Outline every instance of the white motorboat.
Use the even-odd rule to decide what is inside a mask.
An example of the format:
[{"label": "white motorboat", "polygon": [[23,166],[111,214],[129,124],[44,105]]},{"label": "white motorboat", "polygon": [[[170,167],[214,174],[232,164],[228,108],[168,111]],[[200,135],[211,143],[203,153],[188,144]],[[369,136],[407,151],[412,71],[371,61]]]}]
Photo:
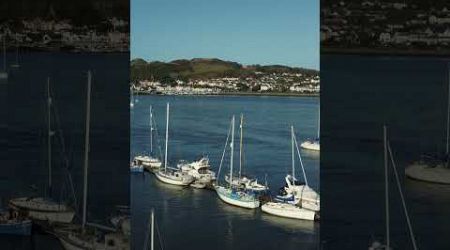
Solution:
[{"label": "white motorboat", "polygon": [[304,149],[316,151],[320,151],[320,107],[319,105],[318,120],[318,124],[317,137],[318,138],[314,139],[307,140],[301,143],[300,147]]},{"label": "white motorboat", "polygon": [[[293,126],[291,126],[291,142],[292,170],[292,174],[288,174],[285,178],[286,184],[282,189],[282,193],[274,198],[276,201],[289,203],[293,204],[298,205],[303,208],[309,209],[315,211],[320,211],[320,195],[313,189],[308,185],[308,182],[301,157],[297,141],[295,135]],[[300,162],[300,164],[305,182],[303,183],[299,182],[295,177],[295,149],[296,149]]]},{"label": "white motorboat", "polygon": [[190,184],[194,181],[194,178],[190,175],[177,168],[170,168],[167,163],[168,159],[167,157],[168,155],[168,140],[169,118],[169,103],[167,103],[166,124],[166,133],[165,154],[164,169],[161,169],[155,172],[155,177],[162,182],[169,184],[182,186],[186,186]]},{"label": "white motorboat", "polygon": [[48,179],[48,197],[28,197],[14,198],[9,201],[9,206],[13,209],[27,213],[31,219],[39,220],[43,220],[51,222],[55,222],[70,223],[73,219],[75,213],[74,209],[61,202],[56,202],[50,198],[52,189],[52,138],[54,134],[51,125],[51,115],[52,101],[50,87],[50,80],[48,77],[47,84],[47,147]]},{"label": "white motorboat", "polygon": [[212,171],[209,162],[209,158],[207,157],[203,157],[197,161],[191,162],[190,163],[186,162],[182,162],[178,164],[178,168],[182,170],[182,172],[186,173],[190,175],[194,178],[194,182],[190,185],[197,188],[202,188],[206,187],[207,184],[209,184],[216,179],[215,172]]},{"label": "white motorboat", "polygon": [[261,206],[261,210],[264,212],[277,216],[295,219],[308,220],[316,220],[316,212],[305,208],[301,208],[295,205],[286,203],[272,202],[267,202]]},{"label": "white motorboat", "polygon": [[[130,245],[129,238],[121,232],[117,232],[113,229],[98,225],[88,225],[87,220],[87,206],[88,184],[89,149],[90,123],[91,90],[91,72],[88,70],[87,98],[86,113],[85,134],[84,157],[83,185],[82,216],[82,225],[72,224],[56,224],[53,228],[53,232],[66,250],[130,250]],[[101,230],[102,234],[99,237],[99,229]],[[106,230],[109,232],[102,233]]]},{"label": "white motorboat", "polygon": [[[231,132],[230,155],[230,171],[229,175],[230,177],[230,181],[227,186],[219,184],[217,180],[214,186],[216,192],[221,200],[229,204],[245,208],[253,209],[259,207],[260,205],[259,199],[257,197],[254,192],[249,192],[248,190],[239,188],[238,186],[233,186],[233,172],[234,152],[234,134],[235,122],[235,118],[233,115],[231,123]],[[227,148],[228,139],[229,133],[228,134],[219,169],[219,173],[222,166],[223,159]]]}]

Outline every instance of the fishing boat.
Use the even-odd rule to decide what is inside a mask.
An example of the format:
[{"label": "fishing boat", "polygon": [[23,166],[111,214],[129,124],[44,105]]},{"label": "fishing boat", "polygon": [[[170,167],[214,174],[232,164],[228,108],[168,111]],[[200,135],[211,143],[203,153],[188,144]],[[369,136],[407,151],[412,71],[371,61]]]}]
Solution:
[{"label": "fishing boat", "polygon": [[450,125],[450,65],[449,63],[448,76],[448,93],[447,97],[448,101],[447,110],[446,138],[446,144],[445,155],[442,157],[423,157],[421,160],[410,165],[405,168],[405,175],[411,179],[432,183],[442,184],[446,185],[450,185],[450,152],[449,147]]},{"label": "fishing boat", "polygon": [[9,211],[7,212],[0,212],[0,235],[8,234],[9,235],[20,235],[27,236],[31,235],[32,227],[32,221],[19,213],[20,212],[14,211]]},{"label": "fishing boat", "polygon": [[24,212],[26,212],[31,219],[53,222],[57,222],[68,223],[72,221],[75,214],[75,211],[64,203],[55,201],[50,198],[52,191],[52,138],[55,133],[52,129],[51,123],[52,119],[51,118],[52,100],[50,88],[50,77],[47,80],[47,152],[48,174],[48,197],[26,197],[14,198],[9,201],[10,208]]},{"label": "fishing boat", "polygon": [[[218,181],[218,177],[214,186],[216,192],[221,200],[229,204],[245,208],[253,209],[259,207],[260,205],[259,199],[257,197],[254,192],[250,192],[247,190],[234,185],[233,178],[233,173],[234,151],[234,138],[235,122],[235,118],[233,115],[231,122],[231,132],[230,155],[230,172],[229,174],[230,178],[230,182],[225,185],[220,185]],[[219,173],[222,166],[223,158],[225,154],[229,137],[229,132],[228,134],[219,168]]]},{"label": "fishing boat", "polygon": [[[285,178],[286,183],[284,187],[280,189],[280,194],[275,197],[275,201],[293,204],[311,210],[316,211],[320,211],[320,195],[313,189],[309,186],[305,170],[303,164],[298,145],[294,131],[294,127],[291,125],[291,149],[292,169],[292,173],[287,175]],[[296,179],[295,174],[295,148],[299,158],[301,168],[303,174],[304,182],[300,182]]]},{"label": "fishing boat", "polygon": [[198,160],[193,162],[187,163],[189,162],[180,162],[177,167],[194,178],[194,182],[190,185],[196,188],[204,188],[209,184],[216,179],[215,174],[211,169],[209,162],[209,158],[205,156]]},{"label": "fishing boat", "polygon": [[299,206],[287,203],[273,202],[267,202],[261,206],[261,210],[266,213],[281,217],[291,218],[293,219],[310,220],[312,221],[317,219],[317,213],[314,211],[307,209],[299,207]]},{"label": "fishing boat", "polygon": [[234,186],[238,186],[244,189],[254,192],[258,193],[265,192],[269,190],[269,186],[258,183],[258,179],[249,177],[242,174],[243,164],[243,116],[241,113],[240,120],[240,132],[239,161],[239,171],[237,176],[233,176],[231,179],[229,175],[225,175],[225,181],[230,184],[232,179],[232,185]]},{"label": "fishing boat", "polygon": [[7,66],[6,57],[6,46],[5,35],[3,35],[3,70],[0,71],[0,80],[7,80],[8,78]]},{"label": "fishing boat", "polygon": [[165,154],[164,169],[159,169],[161,170],[156,171],[155,175],[157,179],[164,183],[181,186],[187,186],[191,184],[194,180],[194,178],[190,175],[177,168],[172,168],[168,167],[167,160],[168,162],[168,140],[169,118],[169,114],[170,108],[169,103],[167,103],[166,120],[166,135],[165,150]]},{"label": "fishing boat", "polygon": [[304,141],[300,146],[304,149],[316,151],[320,151],[320,107],[319,105],[318,119],[318,123],[317,138]]},{"label": "fishing boat", "polygon": [[385,234],[386,240],[385,245],[378,241],[373,241],[370,245],[368,249],[371,250],[388,250],[392,249],[391,247],[390,234],[390,224],[389,185],[389,159],[390,159],[400,197],[408,228],[409,237],[411,241],[413,249],[418,250],[417,246],[409,214],[407,210],[405,201],[399,177],[393,155],[391,147],[388,139],[387,132],[387,127],[383,125],[383,135],[384,157],[384,166],[385,198],[385,216],[386,224],[385,222],[386,230]]},{"label": "fishing boat", "polygon": [[91,72],[88,70],[87,99],[85,132],[84,159],[83,184],[83,191],[82,224],[56,224],[53,228],[53,234],[58,238],[65,250],[104,250],[108,249],[115,250],[126,250],[130,249],[129,239],[122,232],[118,232],[114,229],[99,225],[90,223],[87,223],[87,205],[88,183],[89,150],[90,120],[91,92]]},{"label": "fishing boat", "polygon": [[154,120],[152,106],[150,106],[150,154],[148,155],[139,155],[134,157],[132,164],[132,166],[139,166],[143,168],[143,169],[147,169],[149,172],[153,172],[157,170],[159,170],[162,165],[162,163],[157,157],[153,157],[153,133],[157,133],[156,126],[156,124]]}]

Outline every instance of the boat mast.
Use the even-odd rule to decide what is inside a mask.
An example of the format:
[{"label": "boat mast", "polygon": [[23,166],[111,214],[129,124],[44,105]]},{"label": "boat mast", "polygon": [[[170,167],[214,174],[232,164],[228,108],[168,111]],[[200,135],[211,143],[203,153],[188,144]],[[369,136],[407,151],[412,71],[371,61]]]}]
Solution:
[{"label": "boat mast", "polygon": [[166,137],[165,150],[165,154],[164,171],[167,172],[167,160],[168,144],[168,136],[169,120],[169,103],[167,103],[166,118]]},{"label": "boat mast", "polygon": [[151,148],[150,152],[152,155],[153,151],[153,120],[152,116],[153,118],[152,111],[152,107],[150,104],[150,143],[151,145],[150,150]]},{"label": "boat mast", "polygon": [[6,43],[5,36],[6,36],[4,33],[3,38],[3,64],[4,72],[6,72]]},{"label": "boat mast", "polygon": [[240,156],[239,154],[240,159],[239,174],[239,180],[241,179],[242,165],[242,159],[243,143],[243,114],[241,114],[240,127]]},{"label": "boat mast", "polygon": [[291,127],[291,149],[292,153],[291,157],[292,163],[292,175],[293,181],[295,178],[295,151],[294,146],[295,148],[294,135],[294,129],[292,125]]},{"label": "boat mast", "polygon": [[[446,127],[447,131],[446,136],[446,155],[448,158],[449,150],[449,134],[450,114],[450,68],[448,70],[448,82],[449,80],[448,89],[448,98],[447,115],[447,122]],[[450,64],[448,65],[450,66]]]},{"label": "boat mast", "polygon": [[48,156],[47,154],[48,164],[48,193],[49,197],[51,197],[52,191],[52,148],[51,141],[52,143],[51,136],[52,138],[51,121],[51,109],[52,101],[50,91],[50,77],[48,77],[47,80],[47,150]]},{"label": "boat mast", "polygon": [[320,139],[320,105],[319,103],[318,118],[318,124],[317,139],[321,140]]},{"label": "boat mast", "polygon": [[390,237],[389,216],[389,194],[388,173],[388,162],[387,141],[387,129],[385,124],[383,127],[383,131],[384,151],[384,155],[385,175],[385,203],[386,223],[386,249],[390,249]]},{"label": "boat mast", "polygon": [[152,209],[151,214],[151,250],[154,250],[154,209]]},{"label": "boat mast", "polygon": [[231,148],[230,159],[230,187],[232,186],[233,176],[233,168],[234,146],[234,139],[235,121],[235,117],[233,114],[232,121],[232,134],[230,148]]},{"label": "boat mast", "polygon": [[87,200],[88,178],[88,166],[89,148],[89,144],[90,122],[90,116],[91,94],[91,71],[88,71],[87,74],[88,78],[87,87],[87,100],[86,113],[85,136],[85,141],[84,164],[84,169],[83,192],[83,206],[82,223],[82,227],[84,233],[86,223],[87,205]]}]

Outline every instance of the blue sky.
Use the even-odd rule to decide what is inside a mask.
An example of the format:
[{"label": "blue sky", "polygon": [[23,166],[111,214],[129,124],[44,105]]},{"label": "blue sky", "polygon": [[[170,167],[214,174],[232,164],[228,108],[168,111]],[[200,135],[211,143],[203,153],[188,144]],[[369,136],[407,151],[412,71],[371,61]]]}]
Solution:
[{"label": "blue sky", "polygon": [[319,0],[131,0],[131,58],[142,58],[148,61],[169,61],[177,59],[206,58],[216,58],[238,62],[246,65],[251,64],[281,64],[285,65],[319,69],[319,41]]}]

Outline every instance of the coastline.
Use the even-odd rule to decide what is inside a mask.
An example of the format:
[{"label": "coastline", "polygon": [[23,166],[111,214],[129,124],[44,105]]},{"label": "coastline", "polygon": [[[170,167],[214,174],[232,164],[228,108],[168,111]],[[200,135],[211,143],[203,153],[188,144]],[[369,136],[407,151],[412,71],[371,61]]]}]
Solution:
[{"label": "coastline", "polygon": [[380,48],[368,48],[364,47],[352,48],[330,47],[321,47],[321,53],[326,54],[334,54],[361,55],[384,56],[409,56],[413,57],[417,56],[422,57],[427,57],[431,56],[436,57],[450,57],[450,49],[444,50],[432,50],[416,49],[404,50],[394,49],[384,48],[386,49]]},{"label": "coastline", "polygon": [[273,92],[225,92],[221,93],[199,94],[160,94],[145,92],[134,92],[135,96],[143,95],[141,96],[148,95],[173,96],[268,96],[289,97],[320,97],[320,93],[295,93]]}]

